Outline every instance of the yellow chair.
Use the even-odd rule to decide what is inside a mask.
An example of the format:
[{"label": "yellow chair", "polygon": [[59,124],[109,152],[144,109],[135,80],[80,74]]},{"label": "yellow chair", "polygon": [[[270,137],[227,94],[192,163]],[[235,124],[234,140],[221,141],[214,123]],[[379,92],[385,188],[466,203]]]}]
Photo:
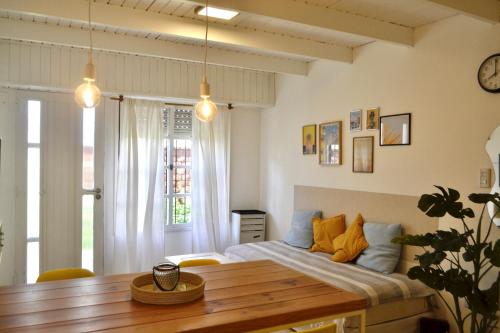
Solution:
[{"label": "yellow chair", "polygon": [[61,280],[72,279],[91,277],[93,277],[96,275],[94,273],[86,269],[80,268],[65,268],[61,269],[50,270],[40,274],[36,282],[38,283],[41,282]]},{"label": "yellow chair", "polygon": [[332,323],[327,325],[315,328],[305,330],[301,330],[300,333],[336,333],[337,331],[337,327],[336,323]]},{"label": "yellow chair", "polygon": [[185,260],[179,263],[179,267],[183,268],[188,267],[200,266],[217,265],[221,263],[218,260],[214,259],[188,259],[190,260]]}]

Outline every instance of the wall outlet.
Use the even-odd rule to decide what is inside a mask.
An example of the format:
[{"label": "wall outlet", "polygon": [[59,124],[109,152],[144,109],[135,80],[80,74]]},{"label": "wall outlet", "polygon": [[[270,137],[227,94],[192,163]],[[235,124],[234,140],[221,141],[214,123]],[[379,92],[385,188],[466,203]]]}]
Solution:
[{"label": "wall outlet", "polygon": [[480,169],[480,187],[483,188],[490,188],[491,186],[491,169],[489,168],[483,168],[485,169]]}]

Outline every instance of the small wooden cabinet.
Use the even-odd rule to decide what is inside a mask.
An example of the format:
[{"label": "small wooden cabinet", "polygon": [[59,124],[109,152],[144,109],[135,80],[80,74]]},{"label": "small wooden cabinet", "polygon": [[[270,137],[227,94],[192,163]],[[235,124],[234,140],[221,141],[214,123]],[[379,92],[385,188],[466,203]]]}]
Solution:
[{"label": "small wooden cabinet", "polygon": [[265,232],[266,228],[265,223],[265,212],[257,210],[232,210],[232,241],[234,245],[239,244],[257,242],[265,241]]}]

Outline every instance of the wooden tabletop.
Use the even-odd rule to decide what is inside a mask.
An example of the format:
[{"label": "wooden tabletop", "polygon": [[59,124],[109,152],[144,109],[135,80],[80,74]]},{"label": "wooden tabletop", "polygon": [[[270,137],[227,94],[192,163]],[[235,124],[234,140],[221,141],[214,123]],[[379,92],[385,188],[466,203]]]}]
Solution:
[{"label": "wooden tabletop", "polygon": [[365,309],[366,301],[361,297],[326,284],[269,260],[187,268],[183,270],[198,274],[206,280],[205,297],[189,304],[163,306],[142,304],[131,299],[129,286],[132,279],[139,274],[128,274],[40,283],[7,287],[0,287],[0,332],[34,331],[47,332],[74,332],[107,330],[109,332],[242,332],[307,320],[335,314]]}]

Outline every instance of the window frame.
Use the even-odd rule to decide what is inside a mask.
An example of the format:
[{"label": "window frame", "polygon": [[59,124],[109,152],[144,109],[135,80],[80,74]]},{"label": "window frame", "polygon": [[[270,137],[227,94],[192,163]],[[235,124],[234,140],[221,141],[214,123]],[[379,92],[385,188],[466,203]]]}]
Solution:
[{"label": "window frame", "polygon": [[[191,193],[184,193],[174,194],[174,183],[173,179],[175,166],[174,163],[174,144],[175,140],[190,140],[192,144],[192,135],[184,134],[174,134],[173,126],[175,118],[175,110],[178,109],[194,111],[191,107],[171,106],[164,109],[169,111],[168,129],[164,127],[164,132],[163,137],[165,144],[163,149],[167,149],[167,157],[165,165],[165,171],[167,186],[167,193],[164,193],[164,202],[167,206],[165,210],[166,212],[164,227],[165,227],[165,232],[178,231],[188,231],[192,230],[192,220],[188,223],[177,224],[173,223],[174,211],[174,204],[175,198],[182,197],[188,197],[192,199],[192,182],[191,185]],[[182,166],[178,169],[190,170],[192,176],[192,162],[190,166]]]}]

